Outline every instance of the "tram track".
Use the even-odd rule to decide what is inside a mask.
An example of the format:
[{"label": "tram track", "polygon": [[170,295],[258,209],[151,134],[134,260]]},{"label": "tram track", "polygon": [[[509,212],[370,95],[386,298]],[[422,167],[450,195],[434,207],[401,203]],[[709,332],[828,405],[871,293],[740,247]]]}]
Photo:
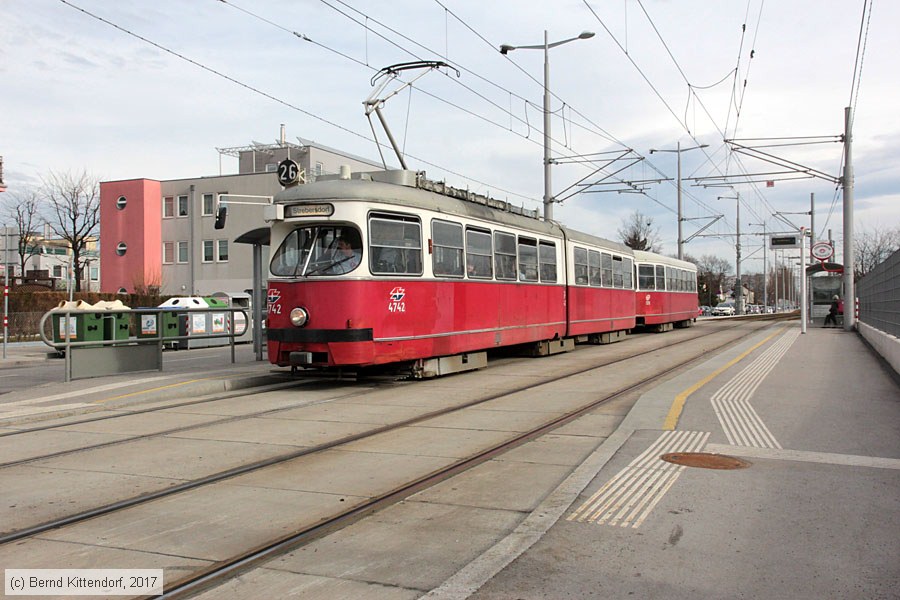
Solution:
[{"label": "tram track", "polygon": [[[419,492],[501,455],[510,450],[546,434],[587,414],[605,404],[653,384],[705,357],[704,353],[682,361],[641,380],[622,387],[602,397],[529,430],[515,435],[506,440],[372,498],[320,522],[257,547],[231,559],[214,564],[205,569],[166,586],[165,593],[158,597],[171,600],[189,597],[197,593],[208,590],[238,574],[260,566],[272,559],[348,526],[373,513],[404,500]],[[612,363],[600,366],[588,367],[530,387],[547,385],[608,366]],[[715,352],[734,344],[737,340],[729,340],[708,351]],[[501,393],[495,399],[522,391]],[[636,357],[632,356],[612,362],[622,362]],[[681,341],[694,341],[696,337]]]},{"label": "tram track", "polygon": [[[225,417],[188,425],[179,426],[143,434],[28,457],[0,463],[0,469],[9,468],[90,451],[142,441],[256,418],[272,416],[299,408],[350,398],[367,393],[368,389],[324,399],[289,404],[285,406]],[[123,411],[116,414],[100,416],[0,433],[0,439],[54,430],[67,430],[71,427],[118,419],[210,404],[221,401],[275,391],[301,387],[308,385],[314,386],[324,383],[316,378],[303,380],[278,383],[255,390],[242,390],[224,394],[218,394],[212,397],[135,410]],[[587,368],[588,370],[601,368],[629,360],[638,355],[634,354],[608,360]],[[691,342],[706,334],[701,334],[682,339],[667,345],[677,345]],[[740,326],[740,322],[718,330],[714,333],[725,332]],[[494,398],[488,397],[473,400],[474,403],[488,401]],[[528,388],[525,386],[508,392],[515,393]],[[761,318],[756,321],[778,320]],[[576,375],[583,371],[576,371],[571,374]],[[428,414],[421,418],[431,418]],[[0,544],[4,541],[0,535]]]},{"label": "tram track", "polygon": [[[352,521],[483,462],[511,448],[524,443],[575,419],[603,403],[661,378],[712,352],[737,342],[730,339],[657,374],[635,383],[506,441],[371,499],[312,527],[260,547],[228,561],[221,561],[197,576],[176,584],[175,590],[202,578],[206,581],[221,569],[231,570],[240,569],[274,554],[277,548],[292,547],[346,525]],[[456,405],[432,411],[407,419],[268,459],[243,465],[155,492],[138,496],[12,532],[0,537],[0,544],[7,544],[46,532],[118,512],[133,507],[226,480],[306,456],[312,455],[391,431],[408,427],[439,416],[477,406],[484,403],[601,369],[638,357],[640,353],[570,371],[539,383],[520,386]],[[679,344],[697,340],[701,335],[678,340]],[[726,332],[734,327],[718,329],[712,333]]]}]

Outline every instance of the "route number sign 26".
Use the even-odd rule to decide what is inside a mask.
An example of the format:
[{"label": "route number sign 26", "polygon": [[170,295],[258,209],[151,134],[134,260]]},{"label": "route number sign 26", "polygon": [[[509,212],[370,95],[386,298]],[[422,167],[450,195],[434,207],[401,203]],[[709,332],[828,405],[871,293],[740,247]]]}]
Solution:
[{"label": "route number sign 26", "polygon": [[299,183],[301,176],[301,171],[299,165],[294,160],[286,159],[278,163],[277,170],[278,181],[282,186],[286,187]]}]

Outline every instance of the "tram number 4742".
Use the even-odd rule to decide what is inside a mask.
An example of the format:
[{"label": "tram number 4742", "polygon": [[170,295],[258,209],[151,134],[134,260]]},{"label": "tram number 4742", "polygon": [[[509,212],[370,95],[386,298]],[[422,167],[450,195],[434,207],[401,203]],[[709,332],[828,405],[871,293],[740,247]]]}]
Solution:
[{"label": "tram number 4742", "polygon": [[389,294],[389,301],[388,308],[389,312],[396,313],[400,312],[405,313],[406,312],[404,299],[406,295],[406,291],[404,287],[397,286],[392,289]]}]

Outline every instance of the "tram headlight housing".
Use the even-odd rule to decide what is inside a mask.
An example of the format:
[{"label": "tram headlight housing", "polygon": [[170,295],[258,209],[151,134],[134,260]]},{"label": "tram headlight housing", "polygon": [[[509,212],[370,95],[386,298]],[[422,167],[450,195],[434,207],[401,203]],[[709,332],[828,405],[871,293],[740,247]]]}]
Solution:
[{"label": "tram headlight housing", "polygon": [[301,327],[305,326],[309,319],[309,315],[306,309],[301,307],[298,307],[291,310],[290,315],[290,320],[294,326]]}]

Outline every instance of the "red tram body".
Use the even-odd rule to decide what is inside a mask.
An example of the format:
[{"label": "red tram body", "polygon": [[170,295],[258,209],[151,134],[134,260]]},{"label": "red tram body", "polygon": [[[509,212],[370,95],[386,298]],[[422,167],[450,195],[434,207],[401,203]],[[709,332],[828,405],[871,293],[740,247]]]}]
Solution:
[{"label": "red tram body", "polygon": [[688,262],[648,252],[634,250],[637,276],[637,291],[635,295],[636,304],[635,309],[638,325],[652,326],[659,330],[670,329],[673,325],[690,326],[698,313],[698,300],[696,286],[696,266]]},{"label": "red tram body", "polygon": [[[278,194],[266,217],[272,224],[267,332],[269,360],[276,365],[306,367],[365,366],[457,356],[501,346],[568,340],[613,341],[636,325],[634,252],[623,245],[562,227],[499,201],[431,182],[413,171],[386,171],[320,178],[314,183],[290,187]],[[693,294],[693,314],[678,310],[669,312],[688,322],[697,314],[697,295]],[[668,266],[664,257],[647,255]]]}]

